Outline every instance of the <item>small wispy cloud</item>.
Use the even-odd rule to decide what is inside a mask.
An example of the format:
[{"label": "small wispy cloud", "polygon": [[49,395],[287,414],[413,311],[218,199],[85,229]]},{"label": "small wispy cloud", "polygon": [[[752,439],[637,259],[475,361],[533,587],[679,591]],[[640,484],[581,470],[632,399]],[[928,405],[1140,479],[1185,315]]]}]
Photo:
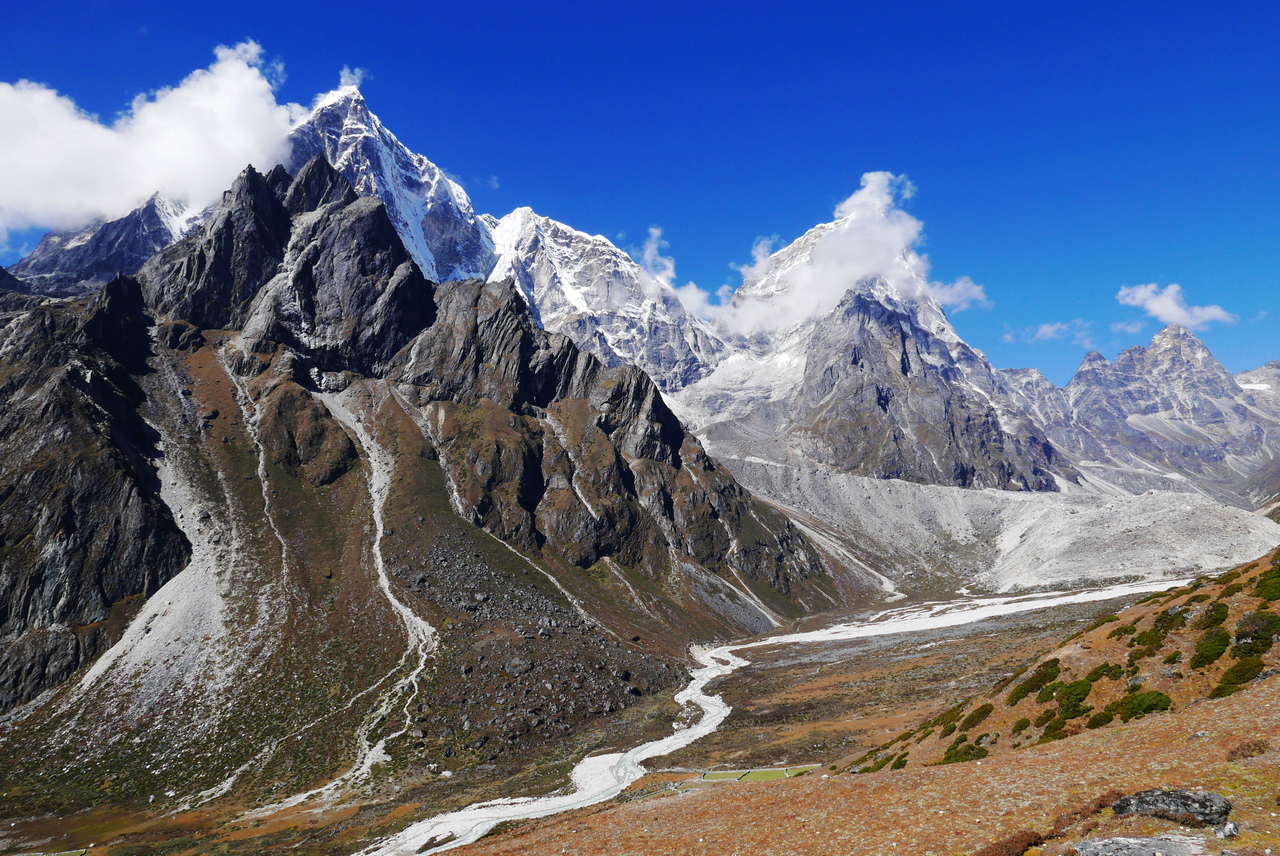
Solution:
[{"label": "small wispy cloud", "polygon": [[1085,349],[1091,349],[1095,346],[1092,334],[1092,323],[1078,318],[1068,322],[1053,322],[1017,329],[1012,328],[1006,324],[1001,338],[1003,342],[1029,344],[1053,341],[1068,340],[1074,344]]},{"label": "small wispy cloud", "polygon": [[340,80],[339,84],[340,88],[355,87],[359,88],[367,77],[368,73],[366,69],[357,67],[353,69],[344,65],[340,73]]},{"label": "small wispy cloud", "polygon": [[1138,333],[1146,326],[1145,322],[1136,319],[1127,321],[1114,322],[1109,325],[1112,332],[1134,334]]},{"label": "small wispy cloud", "polygon": [[1166,324],[1178,324],[1190,330],[1199,330],[1213,322],[1234,323],[1238,318],[1217,305],[1191,306],[1186,303],[1180,284],[1173,283],[1161,289],[1156,283],[1121,287],[1115,298],[1123,305],[1141,308],[1149,315]]}]

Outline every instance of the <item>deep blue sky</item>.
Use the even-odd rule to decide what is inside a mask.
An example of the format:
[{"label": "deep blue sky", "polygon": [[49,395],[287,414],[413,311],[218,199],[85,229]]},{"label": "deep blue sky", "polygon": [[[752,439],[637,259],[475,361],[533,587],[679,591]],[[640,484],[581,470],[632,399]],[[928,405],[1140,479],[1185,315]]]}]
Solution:
[{"label": "deep blue sky", "polygon": [[733,4],[699,9],[680,4],[417,3],[201,4],[8,4],[0,80],[43,82],[108,120],[140,92],[175,83],[212,61],[212,47],[255,38],[288,71],[277,97],[305,103],[335,85],[342,65],[368,69],[362,89],[372,108],[403,141],[461,179],[478,209],[500,215],[521,205],[634,248],[653,224],[663,229],[681,281],[714,288],[733,279],[730,262],[747,263],[754,238],[777,234],[785,243],[825,219],[868,170],[904,172],[919,190],[905,207],[924,223],[935,280],[968,276],[984,286],[993,305],[952,315],[958,331],[1000,366],[1034,365],[1064,383],[1084,352],[1068,339],[1026,342],[1028,328],[1080,319],[1096,348],[1111,357],[1122,347],[1147,342],[1160,323],[1149,319],[1140,333],[1113,333],[1110,323],[1144,317],[1114,300],[1120,286],[1180,283],[1189,304],[1218,304],[1240,318],[1199,332],[1226,367],[1238,371],[1280,357],[1273,300],[1280,277],[1280,169],[1277,165],[1280,14],[1273,4],[1112,3]]}]

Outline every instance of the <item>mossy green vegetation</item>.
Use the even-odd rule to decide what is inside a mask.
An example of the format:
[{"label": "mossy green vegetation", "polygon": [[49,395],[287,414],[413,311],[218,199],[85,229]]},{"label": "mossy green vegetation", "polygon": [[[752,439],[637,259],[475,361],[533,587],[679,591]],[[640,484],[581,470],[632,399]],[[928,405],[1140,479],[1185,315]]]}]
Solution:
[{"label": "mossy green vegetation", "polygon": [[1207,629],[1223,624],[1229,613],[1229,608],[1227,604],[1219,602],[1215,602],[1207,608],[1205,612],[1197,622],[1195,626],[1200,629]]},{"label": "mossy green vegetation", "polygon": [[1172,705],[1172,699],[1163,692],[1153,690],[1142,692],[1135,692],[1118,699],[1107,706],[1106,710],[1119,716],[1126,723],[1135,718],[1141,718],[1151,712],[1168,710]]},{"label": "mossy green vegetation", "polygon": [[1112,663],[1102,663],[1097,666],[1088,673],[1085,679],[1091,682],[1095,682],[1105,677],[1111,680],[1117,680],[1122,677],[1123,667],[1118,664]]},{"label": "mossy green vegetation", "polygon": [[1241,659],[1223,673],[1217,686],[1210,693],[1209,698],[1221,698],[1239,691],[1244,685],[1258,676],[1263,670],[1264,664],[1261,658],[1255,657],[1247,657]]},{"label": "mossy green vegetation", "polygon": [[1231,635],[1225,630],[1220,627],[1215,626],[1204,632],[1197,641],[1195,652],[1189,664],[1192,669],[1199,669],[1211,664],[1221,657],[1226,651],[1231,641]]},{"label": "mossy green vegetation", "polygon": [[1060,673],[1059,658],[1053,658],[1044,662],[1025,680],[1016,686],[1009,695],[1007,701],[1009,706],[1015,705],[1032,692],[1038,692],[1054,681]]},{"label": "mossy green vegetation", "polygon": [[962,722],[958,729],[963,732],[968,731],[985,720],[994,710],[994,706],[990,703],[985,703],[970,713]]},{"label": "mossy green vegetation", "polygon": [[1093,688],[1093,683],[1086,679],[1082,679],[1065,685],[1058,690],[1056,696],[1059,706],[1059,717],[1064,720],[1074,719],[1085,715],[1094,709],[1083,704]]}]

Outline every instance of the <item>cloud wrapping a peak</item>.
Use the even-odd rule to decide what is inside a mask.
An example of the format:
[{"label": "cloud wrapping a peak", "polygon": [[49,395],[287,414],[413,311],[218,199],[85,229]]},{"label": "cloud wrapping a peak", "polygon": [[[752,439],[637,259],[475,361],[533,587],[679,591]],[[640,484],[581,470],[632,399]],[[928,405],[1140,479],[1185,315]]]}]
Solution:
[{"label": "cloud wrapping a peak", "polygon": [[1212,322],[1234,323],[1238,318],[1217,305],[1199,306],[1187,306],[1180,285],[1173,283],[1162,289],[1155,283],[1121,287],[1115,298],[1123,305],[1142,308],[1149,315],[1166,324],[1178,324],[1190,330],[1200,330]]},{"label": "cloud wrapping a peak", "polygon": [[248,163],[266,170],[285,157],[288,131],[307,111],[299,105],[277,103],[273,88],[284,78],[282,65],[264,62],[261,46],[251,40],[231,47],[218,46],[213,64],[188,76],[176,86],[137,96],[123,114],[109,125],[80,109],[71,99],[46,86],[26,80],[0,84],[0,114],[6,117],[7,130],[0,137],[0,162],[22,167],[0,171],[0,241],[11,230],[33,227],[73,228],[100,217],[121,217],[156,192],[200,206],[214,200]]},{"label": "cloud wrapping a peak", "polygon": [[748,333],[764,329],[778,329],[806,318],[818,317],[831,311],[851,288],[870,281],[883,280],[907,303],[931,299],[957,312],[975,305],[989,305],[983,287],[964,276],[951,283],[929,281],[929,259],[915,249],[922,239],[923,223],[900,208],[900,202],[913,196],[916,190],[905,177],[882,171],[863,174],[860,189],[835,206],[835,222],[818,228],[802,262],[796,264],[792,247],[771,253],[775,239],[757,239],[752,249],[752,264],[736,267],[747,285],[730,304],[693,306],[686,300],[688,308],[716,321],[733,332]]}]

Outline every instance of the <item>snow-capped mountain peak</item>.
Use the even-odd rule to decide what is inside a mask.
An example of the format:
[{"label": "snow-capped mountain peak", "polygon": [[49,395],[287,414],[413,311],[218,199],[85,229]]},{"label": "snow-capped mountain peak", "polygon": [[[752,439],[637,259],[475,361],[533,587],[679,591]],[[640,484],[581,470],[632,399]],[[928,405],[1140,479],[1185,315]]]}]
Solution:
[{"label": "snow-capped mountain peak", "polygon": [[500,220],[486,219],[492,234],[496,262],[489,276],[490,281],[514,280],[543,329],[565,334],[612,366],[630,362],[644,369],[666,391],[680,388],[707,374],[720,358],[725,347],[706,323],[687,311],[671,287],[654,277],[605,237],[586,234],[526,208],[517,209]]},{"label": "snow-capped mountain peak", "polygon": [[349,180],[359,195],[381,197],[397,230],[418,265],[430,280],[443,281],[486,276],[494,263],[492,240],[483,221],[477,216],[465,191],[433,163],[408,149],[373,114],[356,86],[345,86],[330,93],[319,101],[308,118],[298,125],[290,135],[292,153],[288,167],[291,173],[319,153]]}]

